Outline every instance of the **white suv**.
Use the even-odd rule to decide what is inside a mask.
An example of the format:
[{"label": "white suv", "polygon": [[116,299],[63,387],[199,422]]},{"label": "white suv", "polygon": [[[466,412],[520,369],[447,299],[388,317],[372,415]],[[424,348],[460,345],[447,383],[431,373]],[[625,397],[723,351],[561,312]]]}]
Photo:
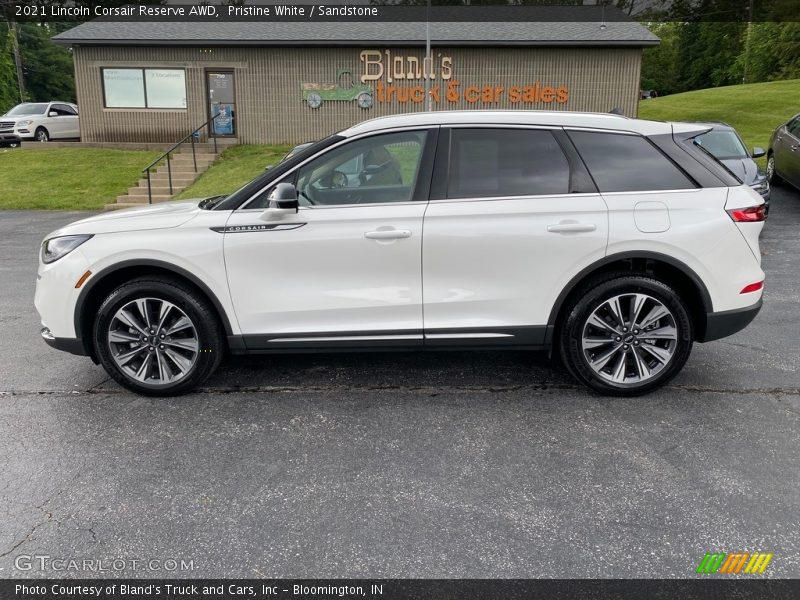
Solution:
[{"label": "white suv", "polygon": [[52,139],[76,139],[80,137],[80,132],[78,108],[75,104],[63,102],[45,102],[41,103],[23,103],[16,106],[0,117],[0,134],[6,133],[16,135],[22,140],[35,140],[41,142],[46,142]]},{"label": "white suv", "polygon": [[226,197],[168,203],[87,218],[51,233],[42,244],[35,303],[42,319],[42,336],[52,347],[89,356],[123,386],[146,395],[171,395],[188,391],[206,380],[226,354],[347,350],[542,349],[557,353],[577,380],[604,394],[639,395],[664,384],[683,367],[693,344],[725,337],[745,327],[760,310],[763,284],[758,238],[765,219],[763,199],[691,140],[709,129],[693,124],[649,122],[610,115],[559,112],[471,111],[410,114],[371,120],[317,142]]}]

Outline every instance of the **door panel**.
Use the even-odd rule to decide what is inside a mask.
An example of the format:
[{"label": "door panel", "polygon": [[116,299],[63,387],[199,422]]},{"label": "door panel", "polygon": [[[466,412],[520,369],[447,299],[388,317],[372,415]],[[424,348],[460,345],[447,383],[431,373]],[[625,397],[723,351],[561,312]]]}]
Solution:
[{"label": "door panel", "polygon": [[423,289],[425,345],[535,345],[543,343],[550,312],[559,293],[579,270],[604,256],[608,235],[607,208],[563,131],[534,128],[463,127],[441,132],[449,144],[440,143],[433,194],[424,220]]},{"label": "door panel", "polygon": [[794,136],[790,133],[789,129],[797,120],[781,127],[775,140],[773,147],[776,171],[781,175],[790,180],[791,162],[793,153],[791,147],[798,143]]},{"label": "door panel", "polygon": [[516,328],[547,324],[551,309],[560,292],[577,272],[604,256],[608,234],[606,206],[599,194],[576,194],[567,196],[535,197],[496,200],[431,202],[425,216],[425,246],[423,258],[423,281],[426,336],[440,329],[478,330],[486,328],[506,328],[511,331]]},{"label": "door panel", "polygon": [[[241,329],[244,334],[278,337],[290,334],[362,334],[371,332],[422,333],[421,263],[423,203],[407,203],[323,208],[301,208],[295,218],[284,218],[279,224],[304,224],[298,228],[225,234],[225,255],[231,294]],[[242,211],[232,214],[227,227],[267,224],[258,220],[259,211]],[[382,236],[374,237],[374,232],[384,232]]]},{"label": "door panel", "polygon": [[428,194],[436,130],[395,132],[364,137],[331,148],[282,178],[282,182],[295,185],[301,205],[297,213],[274,221],[261,221],[262,209],[270,206],[271,189],[254,198],[245,210],[234,212],[228,221],[224,246],[230,289],[242,333],[259,338],[247,338],[248,347],[263,349],[284,347],[296,343],[305,347],[356,342],[360,345],[389,342],[398,346],[422,344],[422,225]]},{"label": "door panel", "polygon": [[783,171],[787,179],[795,186],[800,187],[800,117],[789,127],[788,136],[784,138],[786,148],[784,152],[785,157]]}]

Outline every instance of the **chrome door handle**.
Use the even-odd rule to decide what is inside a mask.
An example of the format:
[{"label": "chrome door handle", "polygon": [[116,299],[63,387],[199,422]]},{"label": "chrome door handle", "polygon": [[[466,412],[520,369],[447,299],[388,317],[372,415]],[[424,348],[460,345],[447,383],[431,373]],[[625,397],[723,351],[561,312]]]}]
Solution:
[{"label": "chrome door handle", "polygon": [[555,233],[566,233],[585,232],[596,231],[596,225],[591,223],[578,223],[574,222],[572,223],[560,223],[547,226],[547,231]]},{"label": "chrome door handle", "polygon": [[379,240],[396,239],[408,238],[412,236],[412,232],[409,230],[404,230],[388,229],[386,230],[378,230],[366,232],[364,235],[366,239],[375,239]]}]

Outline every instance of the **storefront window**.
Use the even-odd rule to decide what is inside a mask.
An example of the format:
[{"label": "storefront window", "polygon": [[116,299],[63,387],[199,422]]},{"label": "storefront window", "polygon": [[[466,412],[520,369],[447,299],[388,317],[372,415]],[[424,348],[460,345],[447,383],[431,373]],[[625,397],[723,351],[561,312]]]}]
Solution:
[{"label": "storefront window", "polygon": [[144,94],[143,71],[139,69],[103,69],[103,76],[105,95],[105,107],[111,107],[142,108],[146,107]]},{"label": "storefront window", "polygon": [[186,108],[186,94],[185,73],[184,69],[134,69],[126,68],[120,69],[106,68],[102,70],[105,96],[105,107],[110,108]]},{"label": "storefront window", "polygon": [[185,71],[173,69],[145,69],[147,104],[148,108],[186,108],[186,96]]}]

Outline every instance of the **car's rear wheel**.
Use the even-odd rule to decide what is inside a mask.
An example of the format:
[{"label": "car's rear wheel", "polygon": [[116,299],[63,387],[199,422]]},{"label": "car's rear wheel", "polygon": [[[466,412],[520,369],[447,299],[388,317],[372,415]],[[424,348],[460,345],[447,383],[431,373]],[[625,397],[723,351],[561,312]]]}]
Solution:
[{"label": "car's rear wheel", "polygon": [[767,178],[770,185],[779,185],[782,181],[782,180],[775,170],[775,161],[774,154],[770,153],[768,157],[767,164]]},{"label": "car's rear wheel", "polygon": [[559,340],[561,357],[571,374],[584,384],[597,391],[608,395],[631,396],[643,394],[662,386],[679,372],[691,352],[693,336],[692,322],[685,304],[675,290],[662,281],[646,276],[619,274],[591,282],[583,288],[568,309]]},{"label": "car's rear wheel", "polygon": [[194,290],[176,281],[156,278],[142,278],[122,285],[109,294],[99,309],[94,328],[94,343],[98,358],[110,376],[123,386],[140,394],[158,396],[170,396],[185,393],[205,381],[217,367],[224,351],[223,334],[214,311],[203,297]]}]

